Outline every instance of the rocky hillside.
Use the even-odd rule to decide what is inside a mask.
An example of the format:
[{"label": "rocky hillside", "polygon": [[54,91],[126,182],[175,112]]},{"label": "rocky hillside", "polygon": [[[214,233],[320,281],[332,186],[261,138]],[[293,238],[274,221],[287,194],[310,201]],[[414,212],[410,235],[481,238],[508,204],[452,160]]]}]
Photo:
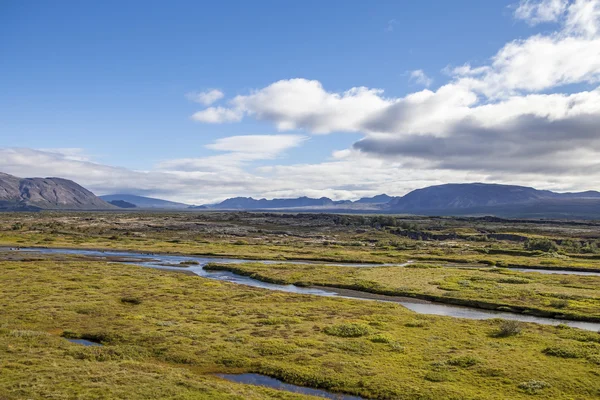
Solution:
[{"label": "rocky hillside", "polygon": [[0,173],[0,210],[31,210],[50,209],[83,210],[114,209],[115,207],[105,202],[83,187],[72,181],[60,178],[28,178],[22,179],[8,174]]}]

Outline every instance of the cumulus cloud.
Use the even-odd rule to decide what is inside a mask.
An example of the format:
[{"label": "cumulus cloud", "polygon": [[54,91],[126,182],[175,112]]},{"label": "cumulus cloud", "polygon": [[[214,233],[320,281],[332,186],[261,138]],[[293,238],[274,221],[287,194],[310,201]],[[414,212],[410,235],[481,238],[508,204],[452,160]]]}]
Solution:
[{"label": "cumulus cloud", "polygon": [[413,81],[426,87],[428,87],[433,83],[433,79],[427,76],[424,71],[419,69],[420,70],[417,70],[411,71],[410,75],[410,79]]},{"label": "cumulus cloud", "polygon": [[[282,80],[246,95],[239,95],[229,102],[227,109],[239,115],[272,122],[281,131],[302,129],[312,133],[351,132],[363,133],[365,137],[353,146],[353,150],[375,159],[401,160],[404,169],[411,165],[425,170],[442,169],[490,174],[553,174],[574,182],[576,174],[586,167],[586,172],[595,173],[600,153],[600,91],[596,86],[600,79],[600,0],[530,0],[519,3],[514,16],[529,23],[555,22],[559,28],[554,32],[508,42],[486,63],[476,66],[468,64],[450,69],[450,81],[434,91],[426,89],[400,97],[385,97],[383,90],[357,87],[341,92],[327,91],[319,81],[300,79]],[[411,78],[427,86],[431,82],[421,69],[411,72]],[[342,149],[332,156],[340,163],[351,153]]]},{"label": "cumulus cloud", "polygon": [[314,80],[300,79],[291,79],[278,81],[264,88],[247,95],[240,95],[231,100],[231,108],[207,109],[194,114],[193,118],[202,122],[216,123],[242,120],[242,116],[252,116],[257,119],[274,122],[278,130],[283,131],[303,128],[315,133],[330,133],[336,131],[359,131],[362,122],[372,114],[385,108],[391,102],[381,97],[383,91],[379,89],[369,89],[365,87],[356,87],[342,93],[334,93],[326,91],[320,82]]},{"label": "cumulus cloud", "polygon": [[186,94],[186,97],[190,100],[202,104],[206,106],[210,105],[224,97],[224,93],[220,90],[216,89],[212,89],[202,92],[191,92]]}]

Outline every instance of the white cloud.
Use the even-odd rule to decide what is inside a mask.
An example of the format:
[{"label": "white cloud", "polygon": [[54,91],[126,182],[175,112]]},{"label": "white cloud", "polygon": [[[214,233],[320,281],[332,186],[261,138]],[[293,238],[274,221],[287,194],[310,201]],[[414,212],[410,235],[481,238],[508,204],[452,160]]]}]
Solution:
[{"label": "white cloud", "polygon": [[600,32],[600,1],[596,0],[576,0],[568,7],[567,14],[567,18],[565,24],[565,30],[567,34],[582,35],[588,37],[596,37]]},{"label": "white cloud", "polygon": [[[241,115],[271,122],[280,130],[303,129],[313,133],[358,132],[366,135],[354,147],[374,158],[402,159],[423,168],[483,171],[487,173],[516,172],[567,176],[582,168],[596,168],[596,161],[600,156],[600,133],[595,127],[600,125],[600,89],[588,86],[600,83],[600,39],[597,28],[599,19],[600,0],[577,0],[566,2],[544,0],[521,2],[515,16],[529,22],[554,21],[560,23],[558,31],[507,43],[485,64],[473,67],[468,64],[450,70],[451,81],[434,91],[424,90],[396,98],[384,97],[383,90],[357,87],[341,92],[326,91],[320,82],[301,79],[279,81],[246,95],[240,95],[230,102],[228,109]],[[411,72],[412,78],[424,84],[430,83],[422,70]],[[560,93],[560,89],[573,84],[579,84],[579,91]],[[338,161],[346,158],[348,153],[340,151],[333,154]],[[560,157],[561,163],[551,163]]]},{"label": "white cloud", "polygon": [[319,81],[302,79],[292,79],[279,81],[248,95],[241,95],[234,98],[231,102],[231,108],[225,109],[241,119],[243,115],[249,115],[261,120],[273,121],[279,131],[298,129],[307,129],[314,133],[328,133],[336,131],[355,131],[360,130],[360,125],[370,116],[388,106],[391,102],[381,97],[383,91],[379,89],[370,89],[363,87],[356,87],[342,93],[327,92]]},{"label": "white cloud", "polygon": [[186,94],[186,97],[191,101],[197,102],[202,104],[206,106],[210,105],[224,97],[224,93],[217,89],[210,89],[203,92],[191,92]]},{"label": "white cloud", "polygon": [[565,11],[568,4],[568,0],[522,0],[515,11],[515,18],[524,20],[530,24],[534,25],[545,22],[555,22]]},{"label": "white cloud", "polygon": [[420,70],[417,70],[411,71],[410,75],[410,79],[413,81],[426,87],[428,87],[433,83],[433,79],[427,76],[424,71],[419,69]]},{"label": "white cloud", "polygon": [[43,149],[37,149],[44,152],[54,153],[61,157],[69,160],[82,161],[90,161],[91,157],[87,154],[85,150],[81,148],[49,148]]},{"label": "white cloud", "polygon": [[230,109],[222,107],[210,107],[210,108],[197,112],[192,115],[192,119],[200,122],[209,123],[219,123],[234,122],[238,122],[243,118],[243,113],[238,110],[234,109]]},{"label": "white cloud", "polygon": [[164,161],[157,166],[159,170],[207,171],[222,170],[227,169],[231,170],[241,168],[251,161],[266,160],[277,158],[284,152],[289,149],[300,146],[308,137],[300,135],[247,135],[243,136],[234,136],[218,139],[214,142],[205,146],[207,148],[213,150],[226,152],[227,153],[217,155],[198,158],[189,158]]},{"label": "white cloud", "polygon": [[218,139],[213,143],[205,146],[208,148],[214,150],[251,153],[272,154],[277,154],[290,148],[299,146],[308,137],[300,135],[247,135],[243,136],[234,136]]}]

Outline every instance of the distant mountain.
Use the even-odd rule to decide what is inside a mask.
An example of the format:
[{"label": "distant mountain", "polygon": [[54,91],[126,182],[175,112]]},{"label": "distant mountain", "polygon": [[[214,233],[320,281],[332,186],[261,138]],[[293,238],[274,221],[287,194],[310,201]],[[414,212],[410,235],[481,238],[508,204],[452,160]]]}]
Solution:
[{"label": "distant mountain", "polygon": [[129,209],[133,208],[137,208],[138,207],[134,204],[130,203],[126,201],[120,200],[111,200],[113,201],[109,201],[109,203],[117,207],[122,208]]},{"label": "distant mountain", "polygon": [[336,204],[343,204],[346,202],[335,202],[328,198],[324,197],[318,199],[314,198],[304,197],[284,199],[278,198],[270,200],[264,199],[255,199],[251,197],[237,197],[233,198],[227,199],[220,203],[206,206],[213,209],[226,209],[231,210],[240,209],[244,209],[248,210],[253,209],[269,209],[292,208],[322,207],[327,206],[332,206]]},{"label": "distant mountain", "polygon": [[86,189],[72,181],[60,178],[28,178],[22,179],[8,174],[0,173],[0,210],[30,210],[53,209],[86,210],[113,209],[115,207],[102,200]]},{"label": "distant mountain", "polygon": [[353,203],[360,204],[382,204],[390,202],[393,198],[394,197],[389,196],[386,194],[382,194],[371,197],[365,197],[358,200]]},{"label": "distant mountain", "polygon": [[126,194],[113,194],[109,195],[104,195],[99,197],[104,200],[109,202],[118,201],[123,201],[134,205],[139,208],[173,209],[185,209],[190,207],[189,205],[155,198],[134,195]]},{"label": "distant mountain", "polygon": [[600,192],[592,191],[577,193],[557,193],[546,190],[539,190],[529,187],[493,184],[471,183],[469,184],[448,184],[418,189],[411,192],[402,197],[392,199],[384,208],[388,211],[400,213],[451,215],[472,213],[487,213],[498,215],[502,210],[518,214],[520,209],[529,208],[529,212],[534,211],[536,205],[540,206],[540,211],[545,207],[550,205],[554,212],[560,212],[560,207],[564,207],[574,210],[573,204],[581,204],[581,200],[585,200],[586,207],[593,207],[597,202],[600,212]]}]

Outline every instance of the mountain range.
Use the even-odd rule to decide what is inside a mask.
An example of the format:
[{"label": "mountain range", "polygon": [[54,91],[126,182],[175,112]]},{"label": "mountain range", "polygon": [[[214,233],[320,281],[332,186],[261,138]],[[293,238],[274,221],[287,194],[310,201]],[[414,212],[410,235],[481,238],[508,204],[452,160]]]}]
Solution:
[{"label": "mountain range", "polygon": [[394,197],[383,194],[354,201],[335,201],[326,197],[317,198],[301,197],[295,198],[255,199],[251,197],[240,197],[230,198],[216,204],[194,206],[155,198],[126,194],[116,194],[97,197],[93,193],[72,181],[60,178],[20,178],[0,172],[0,211],[32,211],[48,209],[79,210],[153,209],[176,210],[280,210],[318,212],[366,212],[429,215],[492,215],[506,217],[553,218],[591,218],[600,219],[600,192],[594,191],[571,193],[560,193],[521,186],[475,183],[438,185],[415,190],[401,197]]}]

